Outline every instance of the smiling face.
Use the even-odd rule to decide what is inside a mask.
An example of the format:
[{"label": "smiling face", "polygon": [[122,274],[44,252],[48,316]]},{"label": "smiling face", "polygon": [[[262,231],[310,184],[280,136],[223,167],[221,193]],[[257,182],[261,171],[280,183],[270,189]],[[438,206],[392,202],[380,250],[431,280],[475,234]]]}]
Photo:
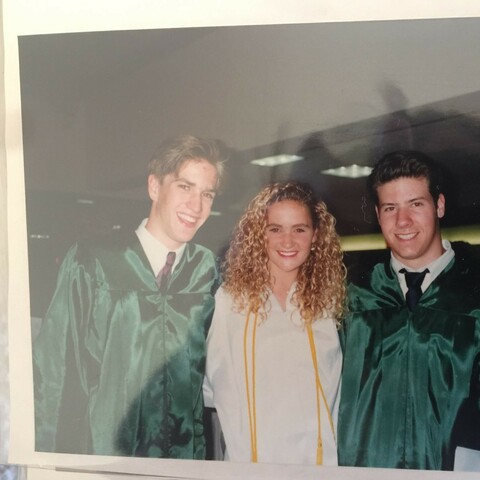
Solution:
[{"label": "smiling face", "polygon": [[267,213],[266,242],[267,253],[269,260],[269,266],[272,277],[277,280],[284,279],[295,280],[300,267],[307,260],[315,235],[311,216],[307,207],[301,203],[293,200],[284,200],[268,206]]},{"label": "smiling face", "polygon": [[152,174],[148,177],[148,187],[149,195],[152,201],[152,205],[146,228],[153,235],[168,248],[174,250],[192,239],[197,231],[203,224],[209,216],[214,198],[217,181],[217,170],[212,164],[203,159],[195,159],[185,162],[177,173],[169,174],[161,179]]},{"label": "smiling face", "polygon": [[424,177],[416,178],[402,177],[377,187],[378,204],[376,208],[377,216],[383,235],[394,256],[405,265],[414,269],[422,268],[441,256],[443,252],[439,223],[439,218],[443,218],[445,211],[445,198],[441,193],[436,206],[429,191],[427,181]]}]

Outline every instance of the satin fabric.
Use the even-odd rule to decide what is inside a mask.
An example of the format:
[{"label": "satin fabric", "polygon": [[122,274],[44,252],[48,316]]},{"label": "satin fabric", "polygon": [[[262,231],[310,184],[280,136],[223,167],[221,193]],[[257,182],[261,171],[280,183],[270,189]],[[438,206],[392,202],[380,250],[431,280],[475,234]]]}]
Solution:
[{"label": "satin fabric", "polygon": [[396,277],[388,262],[376,265],[371,273],[349,288],[350,310],[345,322],[344,337],[345,348],[341,399],[338,430],[339,465],[428,469],[452,469],[455,444],[451,434],[459,419],[459,413],[464,402],[474,402],[478,411],[480,400],[469,398],[471,388],[472,372],[477,363],[480,350],[480,288],[478,263],[457,256],[423,294],[417,306],[410,313]]},{"label": "satin fabric", "polygon": [[205,445],[203,431],[203,401],[201,391],[205,362],[205,337],[213,312],[215,286],[218,278],[213,253],[200,246],[189,243],[163,294],[158,290],[154,273],[136,236],[132,235],[126,240],[106,240],[101,243],[77,244],[70,249],[60,269],[56,291],[34,346],[36,449],[42,451],[113,455],[204,459]]}]

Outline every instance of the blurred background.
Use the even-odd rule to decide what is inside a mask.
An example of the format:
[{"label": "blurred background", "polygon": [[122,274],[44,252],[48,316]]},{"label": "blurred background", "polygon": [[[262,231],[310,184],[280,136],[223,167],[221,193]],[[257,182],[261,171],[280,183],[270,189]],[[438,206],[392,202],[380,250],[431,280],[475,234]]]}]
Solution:
[{"label": "blurred background", "polygon": [[185,133],[222,140],[232,149],[224,191],[215,201],[213,214],[194,239],[222,256],[232,228],[248,202],[265,183],[289,179],[308,181],[325,201],[336,218],[350,270],[361,269],[378,260],[384,246],[365,188],[365,177],[379,156],[397,149],[419,149],[440,161],[448,175],[447,214],[443,224],[446,239],[469,241],[478,252],[480,241],[480,68],[478,54],[480,19],[461,19],[224,27],[55,34],[19,37],[23,137],[32,317],[42,319],[52,295],[59,265],[69,246],[79,239],[103,233],[133,231],[148,214],[149,202],[146,191],[147,164],[156,146],[167,137]]}]

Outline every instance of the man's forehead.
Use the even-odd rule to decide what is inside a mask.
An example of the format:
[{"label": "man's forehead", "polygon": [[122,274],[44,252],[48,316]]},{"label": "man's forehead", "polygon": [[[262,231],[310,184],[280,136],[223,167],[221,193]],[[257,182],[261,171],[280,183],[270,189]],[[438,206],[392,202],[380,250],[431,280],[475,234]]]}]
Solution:
[{"label": "man's forehead", "polygon": [[[211,190],[215,190],[217,186],[219,174],[216,166],[207,160],[202,158],[194,158],[187,160],[177,168],[177,170],[169,174],[165,175],[164,179],[169,176],[174,180],[188,180],[189,183],[196,184],[204,183],[205,177],[209,177],[213,172],[213,176]],[[192,168],[199,164],[203,164],[210,168],[215,172],[200,169]]]},{"label": "man's forehead", "polygon": [[379,185],[377,189],[378,192],[382,191],[383,192],[399,190],[408,190],[429,191],[429,187],[428,180],[424,177],[400,177]]},{"label": "man's forehead", "polygon": [[429,189],[428,180],[424,177],[401,177],[385,183],[379,186],[377,192],[379,203],[388,203],[394,199],[400,199],[403,201],[407,201],[417,199],[433,199]]},{"label": "man's forehead", "polygon": [[173,173],[180,176],[182,171],[190,169],[191,167],[195,165],[204,164],[213,168],[217,173],[218,171],[217,167],[214,164],[208,160],[204,158],[198,157],[194,157],[196,158],[191,158],[187,159],[177,167],[176,171]]}]

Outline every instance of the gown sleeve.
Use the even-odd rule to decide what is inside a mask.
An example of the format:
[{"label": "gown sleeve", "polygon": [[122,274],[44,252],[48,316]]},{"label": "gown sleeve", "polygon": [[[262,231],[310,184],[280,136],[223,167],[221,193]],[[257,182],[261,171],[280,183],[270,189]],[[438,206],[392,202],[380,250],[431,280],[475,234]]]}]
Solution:
[{"label": "gown sleeve", "polygon": [[206,343],[207,354],[206,355],[206,370],[203,385],[204,402],[206,407],[214,407],[214,394],[212,377],[215,375],[218,365],[222,363],[222,359],[223,353],[228,344],[225,328],[221,325],[226,323],[219,320],[225,315],[224,299],[225,295],[221,287],[217,292],[215,298],[216,303],[211,325],[208,332]]},{"label": "gown sleeve", "polygon": [[[94,280],[85,267],[77,261],[77,246],[73,246],[67,254],[61,266],[54,295],[33,348],[34,387],[35,393],[35,437],[36,449],[42,451],[68,451],[68,438],[85,438],[85,444],[90,442],[90,435],[79,435],[89,423],[84,420],[88,415],[88,393],[95,386],[88,383],[94,378],[87,371],[99,363],[99,351],[90,343],[89,352],[85,348],[93,297]],[[70,425],[68,432],[59,431],[60,425]],[[69,422],[62,422],[62,417],[69,417]],[[67,409],[66,405],[76,407]],[[88,452],[88,444],[84,448]]]}]

